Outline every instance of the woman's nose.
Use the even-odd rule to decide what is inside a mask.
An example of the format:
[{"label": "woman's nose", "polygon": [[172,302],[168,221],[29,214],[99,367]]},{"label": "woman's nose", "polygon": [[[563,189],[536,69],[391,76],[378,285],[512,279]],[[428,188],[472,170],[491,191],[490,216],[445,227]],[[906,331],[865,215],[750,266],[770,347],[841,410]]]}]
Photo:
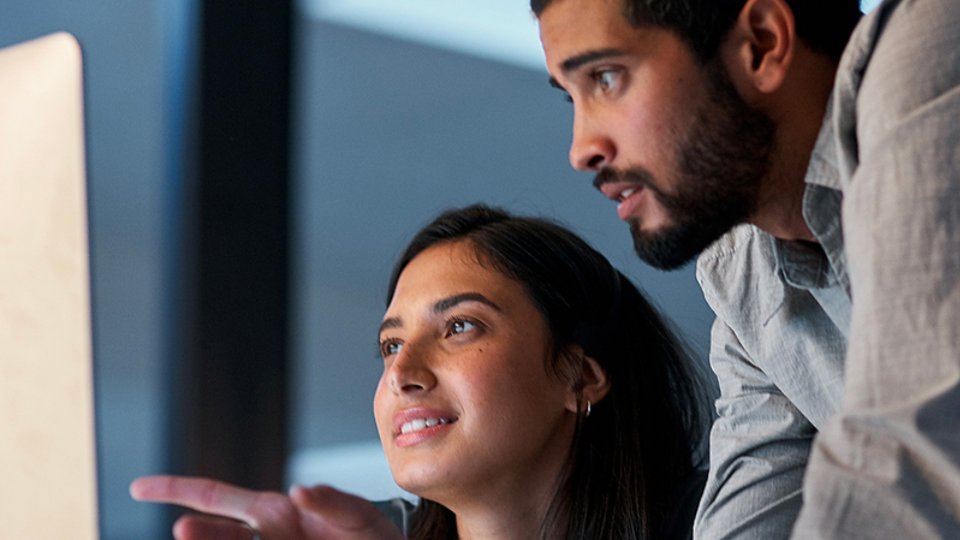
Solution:
[{"label": "woman's nose", "polygon": [[429,365],[429,359],[430,351],[424,346],[419,346],[408,342],[397,354],[390,367],[390,388],[396,394],[409,394],[430,391],[436,384],[436,378]]}]

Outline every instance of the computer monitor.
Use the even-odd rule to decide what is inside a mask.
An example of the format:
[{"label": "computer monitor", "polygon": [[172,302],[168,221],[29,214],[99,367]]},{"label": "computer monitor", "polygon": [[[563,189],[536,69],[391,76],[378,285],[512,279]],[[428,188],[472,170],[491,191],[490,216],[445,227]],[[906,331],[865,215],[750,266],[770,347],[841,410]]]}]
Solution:
[{"label": "computer monitor", "polygon": [[78,43],[70,34],[60,33],[0,49],[0,537],[37,540],[54,539],[94,540],[98,534],[96,482],[88,232],[85,169],[81,53]]}]

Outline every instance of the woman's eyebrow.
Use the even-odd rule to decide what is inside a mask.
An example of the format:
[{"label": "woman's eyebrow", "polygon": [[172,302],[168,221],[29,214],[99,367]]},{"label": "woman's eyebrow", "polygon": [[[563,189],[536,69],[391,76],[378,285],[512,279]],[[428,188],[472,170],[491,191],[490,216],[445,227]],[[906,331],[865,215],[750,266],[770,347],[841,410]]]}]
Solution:
[{"label": "woman's eyebrow", "polygon": [[[431,311],[436,314],[440,314],[464,302],[478,302],[488,306],[498,312],[502,312],[502,308],[497,304],[482,294],[477,292],[466,292],[453,295],[439,300],[432,305]],[[379,328],[381,334],[384,330],[403,327],[403,320],[399,317],[389,317],[383,320]]]},{"label": "woman's eyebrow", "polygon": [[477,292],[466,292],[447,297],[437,301],[432,308],[433,312],[438,314],[444,312],[461,303],[470,301],[477,302],[484,304],[499,312],[503,310],[497,304],[482,294]]}]

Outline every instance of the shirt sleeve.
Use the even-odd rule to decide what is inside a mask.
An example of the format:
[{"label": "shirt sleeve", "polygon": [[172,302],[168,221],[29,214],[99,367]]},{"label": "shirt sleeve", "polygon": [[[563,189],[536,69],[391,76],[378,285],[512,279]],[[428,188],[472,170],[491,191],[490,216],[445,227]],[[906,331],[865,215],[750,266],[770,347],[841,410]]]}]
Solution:
[{"label": "shirt sleeve", "polygon": [[955,0],[885,2],[857,31],[843,60],[834,96],[838,146],[845,170],[843,224],[853,302],[842,409],[828,420],[814,444],[804,485],[804,505],[793,532],[795,538],[960,538],[960,174],[960,3]]},{"label": "shirt sleeve", "polygon": [[379,501],[372,501],[372,504],[395,525],[403,532],[404,536],[408,534],[410,527],[412,516],[417,506],[405,499],[399,497],[391,499]]},{"label": "shirt sleeve", "polygon": [[718,317],[712,328],[710,361],[720,383],[720,396],[717,402],[717,417],[710,434],[710,468],[707,482],[694,525],[694,537],[712,540],[728,538],[753,538],[774,539],[787,537],[801,506],[801,490],[804,468],[815,429],[767,376],[764,372],[751,362],[733,331]]}]

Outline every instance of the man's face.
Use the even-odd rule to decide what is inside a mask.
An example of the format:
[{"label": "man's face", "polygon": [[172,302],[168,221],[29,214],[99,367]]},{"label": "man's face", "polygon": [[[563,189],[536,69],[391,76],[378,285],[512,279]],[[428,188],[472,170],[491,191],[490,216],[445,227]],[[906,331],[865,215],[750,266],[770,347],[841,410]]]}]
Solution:
[{"label": "man's face", "polygon": [[675,34],[664,29],[632,27],[624,17],[621,0],[555,0],[540,16],[540,35],[553,83],[568,93],[574,105],[574,121],[570,160],[575,169],[597,172],[594,185],[608,197],[619,202],[618,216],[630,224],[638,255],[651,265],[665,269],[681,267],[733,226],[749,219],[756,209],[759,186],[768,171],[775,125],[764,115],[743,103],[718,60],[704,66]]}]

